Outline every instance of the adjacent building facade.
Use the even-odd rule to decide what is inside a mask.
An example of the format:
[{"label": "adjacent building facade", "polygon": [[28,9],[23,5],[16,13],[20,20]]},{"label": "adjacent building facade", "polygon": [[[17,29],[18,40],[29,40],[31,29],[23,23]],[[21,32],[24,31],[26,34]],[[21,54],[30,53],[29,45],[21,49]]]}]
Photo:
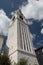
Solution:
[{"label": "adjacent building facade", "polygon": [[37,57],[39,64],[39,65],[43,65],[43,46],[35,50]]},{"label": "adjacent building facade", "polygon": [[15,62],[17,63],[20,58],[24,58],[28,59],[28,65],[36,65],[34,64],[39,65],[37,60],[36,55],[34,51],[33,46],[30,35],[29,26],[28,28],[28,23],[27,23],[25,18],[21,12],[21,10],[16,10],[18,11],[15,11],[13,16],[12,17],[11,23],[10,23],[9,27],[8,36],[7,43],[6,44],[9,49],[9,56],[11,60],[12,63]]},{"label": "adjacent building facade", "polygon": [[4,40],[4,36],[2,35],[0,35],[0,52],[2,49],[3,42]]}]

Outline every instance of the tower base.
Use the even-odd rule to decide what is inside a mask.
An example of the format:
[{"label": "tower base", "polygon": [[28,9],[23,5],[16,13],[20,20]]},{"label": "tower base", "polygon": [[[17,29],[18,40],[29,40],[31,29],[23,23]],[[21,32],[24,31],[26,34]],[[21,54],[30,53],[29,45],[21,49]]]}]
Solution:
[{"label": "tower base", "polygon": [[16,63],[21,59],[19,58],[24,58],[28,60],[28,65],[39,65],[37,60],[36,55],[29,53],[25,51],[19,50],[17,50],[11,54],[10,57],[12,64],[13,65],[15,61]]}]

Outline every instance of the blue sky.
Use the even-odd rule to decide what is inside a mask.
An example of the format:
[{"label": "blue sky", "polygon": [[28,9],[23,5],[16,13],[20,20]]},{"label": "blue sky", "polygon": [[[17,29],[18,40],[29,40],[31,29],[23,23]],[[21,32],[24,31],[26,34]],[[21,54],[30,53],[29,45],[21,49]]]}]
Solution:
[{"label": "blue sky", "polygon": [[37,48],[41,46],[42,44],[43,46],[43,0],[0,0],[0,34],[2,34],[6,36],[8,32],[8,27],[11,20],[11,14],[16,10],[17,10],[19,7],[27,20],[29,24],[29,28],[31,33],[30,35],[34,45],[36,46],[34,47],[38,47]]}]

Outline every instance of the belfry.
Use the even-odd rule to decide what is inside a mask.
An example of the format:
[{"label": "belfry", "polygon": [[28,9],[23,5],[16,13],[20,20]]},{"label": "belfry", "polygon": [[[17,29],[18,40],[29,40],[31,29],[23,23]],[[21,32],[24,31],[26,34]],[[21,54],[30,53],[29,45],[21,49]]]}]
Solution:
[{"label": "belfry", "polygon": [[12,17],[11,22],[9,26],[8,37],[6,45],[8,46],[9,50],[9,54],[12,64],[15,60],[15,63],[16,61],[17,63],[20,58],[24,58],[28,59],[28,65],[35,65],[35,64],[39,65],[36,57],[35,52],[33,48],[33,44],[31,40],[30,34],[29,27],[28,23],[25,18],[21,12],[21,10],[19,9],[15,11]]}]

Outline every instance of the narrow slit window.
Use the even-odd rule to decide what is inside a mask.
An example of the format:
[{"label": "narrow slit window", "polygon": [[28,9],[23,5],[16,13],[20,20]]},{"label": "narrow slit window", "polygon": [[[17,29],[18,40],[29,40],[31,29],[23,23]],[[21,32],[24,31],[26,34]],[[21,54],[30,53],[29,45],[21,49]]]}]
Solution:
[{"label": "narrow slit window", "polygon": [[21,19],[23,20],[23,17],[21,15],[20,18]]},{"label": "narrow slit window", "polygon": [[12,20],[14,21],[15,17],[15,15]]}]

